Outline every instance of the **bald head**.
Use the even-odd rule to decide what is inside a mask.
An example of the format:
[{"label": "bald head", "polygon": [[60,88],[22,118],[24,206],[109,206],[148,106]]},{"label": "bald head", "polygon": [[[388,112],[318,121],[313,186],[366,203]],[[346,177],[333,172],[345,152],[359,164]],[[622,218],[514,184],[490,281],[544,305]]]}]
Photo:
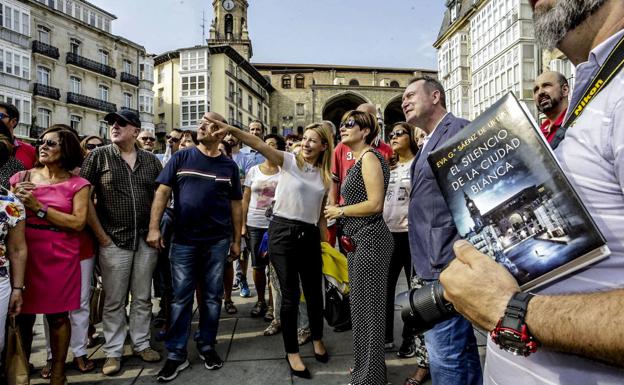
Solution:
[{"label": "bald head", "polygon": [[568,106],[568,102],[569,86],[566,77],[561,73],[553,71],[548,71],[541,74],[536,78],[533,91],[534,93],[534,101],[537,108],[551,120],[556,119]]},{"label": "bald head", "polygon": [[375,105],[371,103],[362,103],[364,104],[360,104],[356,109],[357,111],[366,112],[371,114],[376,117],[377,115],[377,109]]},{"label": "bald head", "polygon": [[208,112],[204,114],[204,117],[207,117],[211,119],[220,121],[226,123],[227,123],[226,119],[221,115],[215,112]]}]

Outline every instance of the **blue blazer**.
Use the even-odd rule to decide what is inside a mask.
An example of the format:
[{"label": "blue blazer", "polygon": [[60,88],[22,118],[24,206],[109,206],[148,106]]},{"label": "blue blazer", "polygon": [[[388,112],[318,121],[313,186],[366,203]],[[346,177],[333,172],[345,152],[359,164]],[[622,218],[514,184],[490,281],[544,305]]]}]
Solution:
[{"label": "blue blazer", "polygon": [[409,239],[412,263],[418,276],[424,279],[437,279],[443,267],[451,261],[454,257],[452,246],[459,236],[449,209],[440,190],[427,160],[428,153],[441,146],[441,145],[467,125],[469,121],[456,117],[449,112],[438,125],[429,141],[417,154],[411,169],[411,189],[408,216],[409,226]]}]

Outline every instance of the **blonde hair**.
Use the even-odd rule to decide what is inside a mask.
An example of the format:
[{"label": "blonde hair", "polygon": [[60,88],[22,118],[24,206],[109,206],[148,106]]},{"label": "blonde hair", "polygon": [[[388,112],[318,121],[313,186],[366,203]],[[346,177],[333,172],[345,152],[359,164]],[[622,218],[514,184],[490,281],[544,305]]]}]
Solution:
[{"label": "blonde hair", "polygon": [[[304,128],[304,133],[309,130],[314,131],[321,139],[322,144],[326,144],[326,149],[320,153],[314,165],[320,169],[322,179],[325,187],[328,188],[331,184],[331,168],[332,156],[334,147],[333,143],[332,134],[329,128],[325,125],[321,123],[314,123]],[[296,156],[297,166],[302,169],[305,161],[301,151]]]}]

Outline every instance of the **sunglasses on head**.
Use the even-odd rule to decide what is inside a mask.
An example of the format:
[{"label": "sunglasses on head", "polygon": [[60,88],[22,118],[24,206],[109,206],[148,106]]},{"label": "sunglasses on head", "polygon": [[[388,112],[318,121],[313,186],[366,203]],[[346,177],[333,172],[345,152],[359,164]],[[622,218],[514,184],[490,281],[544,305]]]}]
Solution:
[{"label": "sunglasses on head", "polygon": [[40,147],[44,145],[44,144],[48,147],[54,147],[58,145],[59,143],[59,142],[52,140],[48,139],[46,140],[42,139],[38,139],[35,143],[36,148],[37,147]]},{"label": "sunglasses on head", "polygon": [[153,142],[156,141],[156,138],[152,137],[142,137],[140,138],[139,139],[139,140],[144,141],[149,141]]},{"label": "sunglasses on head", "polygon": [[354,120],[350,120],[348,121],[344,121],[340,123],[340,127],[351,128],[352,128],[357,124]]},{"label": "sunglasses on head", "polygon": [[169,140],[170,140],[175,143],[179,142],[182,139],[174,137],[170,135],[166,135],[166,139]]},{"label": "sunglasses on head", "polygon": [[98,144],[88,143],[84,146],[89,150],[94,150],[96,148],[104,146],[105,144],[102,143]]},{"label": "sunglasses on head", "polygon": [[396,137],[401,137],[401,136],[409,134],[407,131],[402,130],[398,130],[398,131],[391,132],[389,135],[389,138],[392,139]]},{"label": "sunglasses on head", "polygon": [[117,120],[110,120],[109,119],[108,124],[112,126],[112,124],[113,126],[116,122],[118,126],[123,128],[127,126],[128,122],[124,121],[126,120],[119,119],[115,119]]}]

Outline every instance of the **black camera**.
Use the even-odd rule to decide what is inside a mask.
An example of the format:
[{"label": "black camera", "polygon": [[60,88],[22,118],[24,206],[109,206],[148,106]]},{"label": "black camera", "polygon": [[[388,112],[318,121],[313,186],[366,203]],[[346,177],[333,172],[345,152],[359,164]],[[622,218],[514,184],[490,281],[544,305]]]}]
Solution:
[{"label": "black camera", "polygon": [[395,304],[401,307],[401,316],[404,323],[415,334],[420,334],[430,329],[440,322],[449,319],[458,314],[451,303],[444,298],[444,289],[438,280],[420,288],[416,288],[400,294],[396,297]]}]

